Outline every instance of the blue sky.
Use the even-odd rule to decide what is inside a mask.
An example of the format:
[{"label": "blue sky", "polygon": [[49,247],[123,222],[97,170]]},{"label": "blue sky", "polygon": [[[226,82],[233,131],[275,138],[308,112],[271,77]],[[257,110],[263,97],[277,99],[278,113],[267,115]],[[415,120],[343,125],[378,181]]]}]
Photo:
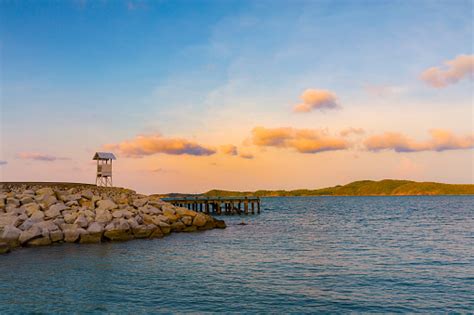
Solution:
[{"label": "blue sky", "polygon": [[[473,1],[60,1],[0,1],[1,84],[2,92],[2,160],[9,162],[0,168],[8,179],[25,162],[17,158],[18,152],[37,152],[71,158],[71,162],[63,161],[64,167],[85,168],[80,162],[107,143],[119,143],[140,134],[158,133],[217,146],[223,143],[245,144],[255,126],[329,129],[332,133],[347,127],[361,127],[375,134],[389,130],[404,133],[413,138],[424,138],[429,128],[445,128],[457,133],[472,133],[472,80],[463,80],[444,89],[434,89],[420,80],[420,74],[428,68],[438,66],[461,55],[471,55],[473,43]],[[305,89],[325,89],[336,94],[343,110],[302,115],[292,113],[291,109]],[[429,169],[420,178],[469,182],[469,176],[461,175],[453,178]],[[458,151],[457,155],[472,172],[471,151]],[[166,158],[159,154],[134,163],[162,164]],[[33,170],[46,165],[27,161]],[[305,185],[309,182],[296,180],[288,186]],[[373,95],[373,90],[384,90],[390,95]],[[322,180],[313,186],[333,184]],[[242,172],[237,164],[234,172]]]}]

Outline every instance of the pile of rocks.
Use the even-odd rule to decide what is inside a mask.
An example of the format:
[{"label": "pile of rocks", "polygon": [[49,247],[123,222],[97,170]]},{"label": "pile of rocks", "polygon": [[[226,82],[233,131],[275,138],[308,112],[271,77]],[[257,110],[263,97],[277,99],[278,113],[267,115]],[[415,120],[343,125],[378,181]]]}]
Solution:
[{"label": "pile of rocks", "polygon": [[0,253],[8,252],[13,248],[21,246],[39,246],[62,242],[75,243],[97,243],[105,241],[123,241],[138,238],[155,238],[162,237],[172,232],[189,232],[226,227],[225,222],[214,218],[208,215],[172,205],[162,201],[157,197],[141,195],[131,190],[119,188],[102,188],[90,185],[72,184],[41,185],[37,184],[5,184],[0,184]]}]

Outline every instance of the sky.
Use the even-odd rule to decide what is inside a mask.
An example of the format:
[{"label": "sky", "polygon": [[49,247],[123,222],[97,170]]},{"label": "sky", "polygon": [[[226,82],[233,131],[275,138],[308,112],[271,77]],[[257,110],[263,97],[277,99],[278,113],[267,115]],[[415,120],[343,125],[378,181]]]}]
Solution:
[{"label": "sky", "polygon": [[96,167],[92,157],[96,151],[112,152],[118,157],[114,164],[114,185],[131,188],[143,193],[203,192],[213,188],[235,190],[320,188],[365,179],[377,180],[390,178],[451,183],[474,183],[474,117],[473,113],[474,37],[473,1],[216,1],[16,1],[0,0],[0,181],[60,181],[94,183]]}]

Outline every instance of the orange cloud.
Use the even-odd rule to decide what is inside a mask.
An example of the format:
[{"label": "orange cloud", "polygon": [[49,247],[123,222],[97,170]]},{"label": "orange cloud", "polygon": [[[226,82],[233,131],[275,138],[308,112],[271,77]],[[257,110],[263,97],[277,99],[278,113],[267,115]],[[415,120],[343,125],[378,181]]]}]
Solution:
[{"label": "orange cloud", "polygon": [[325,151],[341,150],[349,148],[349,143],[343,139],[329,136],[326,132],[321,130],[297,129],[288,127],[284,128],[275,128],[255,127],[252,131],[252,140],[254,145],[265,147],[292,148],[301,153],[317,153]]},{"label": "orange cloud", "polygon": [[474,135],[460,136],[456,136],[450,131],[438,129],[430,130],[431,139],[424,141],[418,141],[411,139],[400,133],[387,132],[381,135],[372,136],[365,140],[364,144],[367,149],[371,151],[389,150],[393,150],[396,152],[408,152],[431,151],[441,151],[450,150],[469,149],[474,148]]},{"label": "orange cloud", "polygon": [[432,67],[424,71],[421,75],[421,79],[430,85],[436,88],[442,88],[447,86],[447,85],[456,83],[461,80],[465,78],[472,78],[474,74],[474,55],[459,55],[455,59],[446,61],[444,67]]},{"label": "orange cloud", "polygon": [[250,153],[241,153],[239,156],[244,159],[254,159],[254,155]]},{"label": "orange cloud", "polygon": [[238,155],[238,151],[236,146],[234,145],[223,145],[219,147],[221,148],[220,149],[221,153],[228,155],[234,156]]},{"label": "orange cloud", "polygon": [[138,136],[132,140],[126,140],[117,144],[110,144],[103,146],[107,149],[117,151],[128,157],[141,157],[160,153],[174,155],[179,155],[208,156],[216,153],[216,150],[185,139],[177,138],[165,138],[158,134],[159,135]]},{"label": "orange cloud", "polygon": [[352,134],[359,135],[361,135],[365,133],[365,130],[362,128],[356,128],[350,127],[345,129],[340,132],[340,135],[344,137],[348,136]]},{"label": "orange cloud", "polygon": [[336,95],[329,91],[325,90],[307,89],[302,94],[300,97],[303,102],[294,106],[294,112],[308,112],[319,109],[320,110],[331,109],[335,109],[339,107],[337,103]]},{"label": "orange cloud", "polygon": [[16,155],[17,158],[22,159],[32,160],[41,161],[45,161],[50,162],[58,160],[70,160],[70,158],[63,157],[59,157],[46,154],[34,152],[21,152]]}]

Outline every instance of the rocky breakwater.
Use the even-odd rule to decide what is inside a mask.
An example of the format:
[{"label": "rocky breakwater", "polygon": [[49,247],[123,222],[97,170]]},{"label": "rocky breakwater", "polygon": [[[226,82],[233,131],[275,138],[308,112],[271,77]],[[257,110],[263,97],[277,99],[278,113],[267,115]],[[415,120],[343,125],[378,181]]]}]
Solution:
[{"label": "rocky breakwater", "polygon": [[123,241],[140,238],[160,238],[173,232],[191,232],[216,228],[225,228],[225,222],[208,215],[172,205],[152,196],[140,195],[131,190],[116,188],[100,188],[92,185],[70,184],[40,185],[36,184],[9,184],[0,184],[0,253],[5,253],[16,247],[25,246],[42,246],[57,243],[98,243],[106,241]]}]

